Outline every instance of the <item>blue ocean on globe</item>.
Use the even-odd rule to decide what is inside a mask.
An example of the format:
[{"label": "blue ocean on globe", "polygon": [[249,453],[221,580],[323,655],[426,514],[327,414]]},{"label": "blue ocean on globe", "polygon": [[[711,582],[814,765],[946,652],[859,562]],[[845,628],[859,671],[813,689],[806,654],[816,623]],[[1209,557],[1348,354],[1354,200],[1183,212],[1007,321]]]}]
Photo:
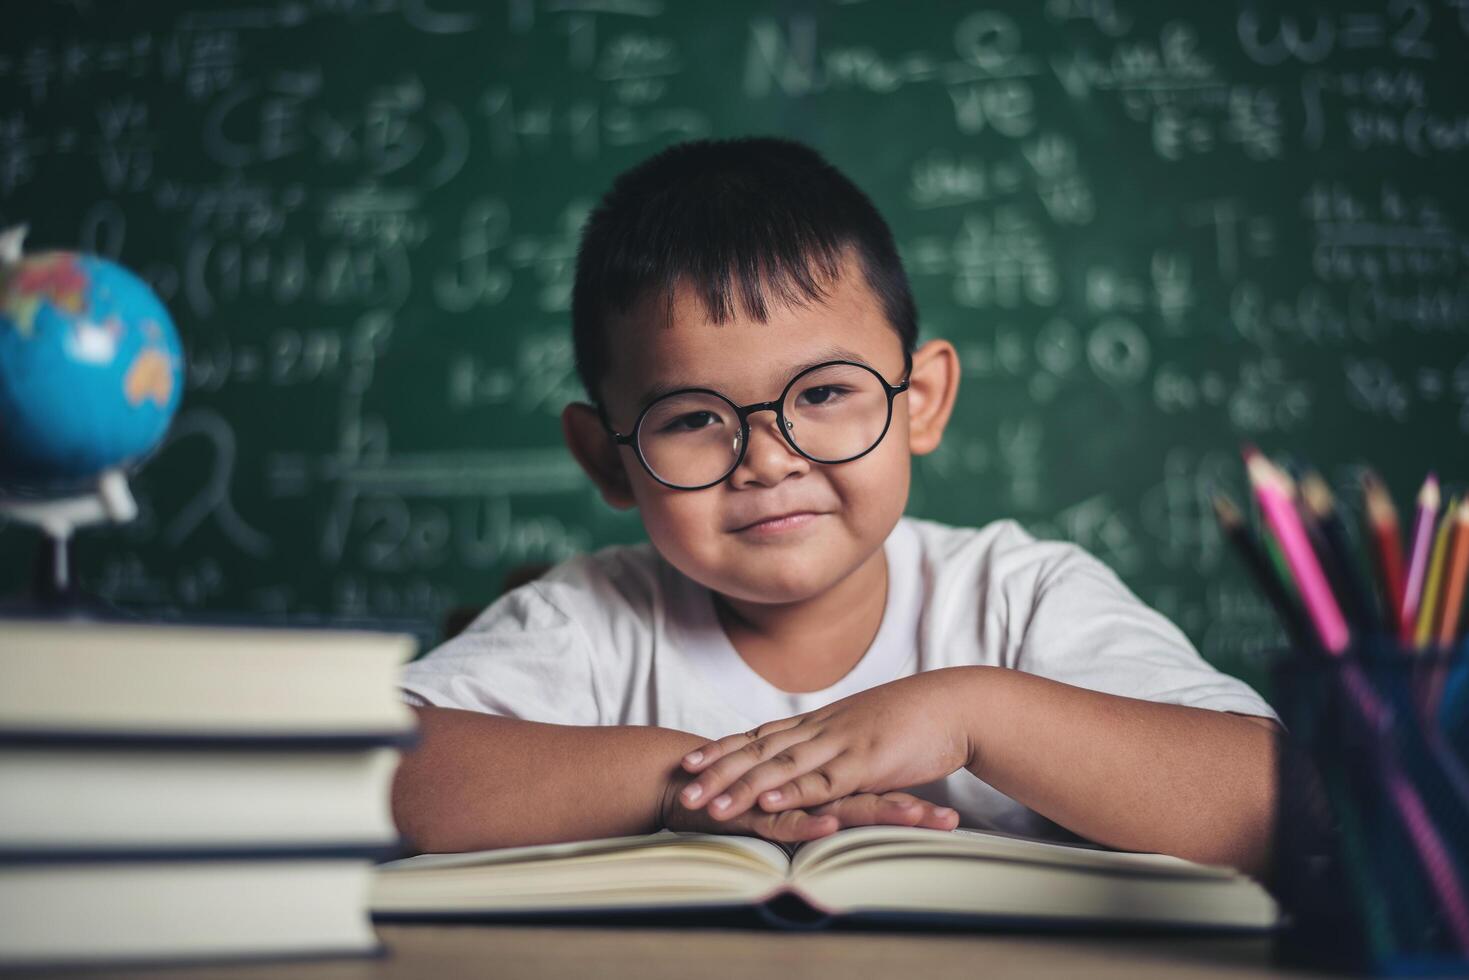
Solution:
[{"label": "blue ocean on globe", "polygon": [[183,395],[184,365],[179,338],[166,308],[144,282],[117,264],[95,256],[56,251],[26,255],[16,263],[0,266],[0,487],[50,493],[85,484],[107,468],[129,468],[159,445]]}]

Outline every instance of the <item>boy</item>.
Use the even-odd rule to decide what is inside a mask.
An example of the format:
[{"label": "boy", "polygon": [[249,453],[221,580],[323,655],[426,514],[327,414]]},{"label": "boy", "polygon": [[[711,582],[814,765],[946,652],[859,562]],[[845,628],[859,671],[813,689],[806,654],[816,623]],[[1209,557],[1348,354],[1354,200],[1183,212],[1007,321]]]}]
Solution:
[{"label": "boy", "polygon": [[937,448],[958,392],[958,355],[943,339],[916,345],[916,310],[889,229],[865,195],[809,148],[781,140],[746,139],[678,144],[620,176],[587,223],[578,257],[572,314],[578,369],[592,403],[567,406],[562,425],[569,448],[611,507],[638,509],[650,542],[577,557],[499,598],[466,632],[406,668],[401,686],[420,716],[421,742],[400,767],[392,802],[401,831],[424,851],[460,850],[651,832],[663,826],[803,841],[862,823],[985,827],[1172,854],[1261,874],[1267,866],[1278,721],[1250,687],[1209,667],[1175,626],[1139,601],[1102,563],[1071,543],[1036,541],[1010,519],[964,529],[904,516],[912,458]]}]

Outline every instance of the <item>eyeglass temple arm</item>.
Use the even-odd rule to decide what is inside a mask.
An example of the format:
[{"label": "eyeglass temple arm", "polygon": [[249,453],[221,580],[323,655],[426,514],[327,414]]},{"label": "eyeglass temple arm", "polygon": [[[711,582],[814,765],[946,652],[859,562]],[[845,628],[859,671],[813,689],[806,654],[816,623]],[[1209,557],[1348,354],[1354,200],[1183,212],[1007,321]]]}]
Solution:
[{"label": "eyeglass temple arm", "polygon": [[620,434],[613,428],[607,415],[606,408],[601,401],[597,400],[594,404],[599,418],[604,428],[618,445],[631,445],[633,436]]}]

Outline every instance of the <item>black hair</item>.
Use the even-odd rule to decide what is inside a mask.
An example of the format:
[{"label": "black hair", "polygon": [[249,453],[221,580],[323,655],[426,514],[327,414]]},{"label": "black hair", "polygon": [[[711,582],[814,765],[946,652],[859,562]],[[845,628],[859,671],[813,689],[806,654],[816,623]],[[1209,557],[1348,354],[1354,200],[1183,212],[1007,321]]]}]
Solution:
[{"label": "black hair", "polygon": [[889,228],[867,195],[814,150],[794,141],[764,136],[734,139],[688,141],[670,146],[620,175],[586,220],[579,245],[572,299],[573,340],[577,371],[589,398],[595,402],[607,359],[607,327],[610,316],[627,312],[656,289],[669,306],[680,281],[694,290],[714,323],[727,322],[738,307],[753,320],[766,322],[768,295],[785,304],[822,299],[839,274],[844,251],[854,249],[868,283],[908,354],[916,347],[917,308]]}]

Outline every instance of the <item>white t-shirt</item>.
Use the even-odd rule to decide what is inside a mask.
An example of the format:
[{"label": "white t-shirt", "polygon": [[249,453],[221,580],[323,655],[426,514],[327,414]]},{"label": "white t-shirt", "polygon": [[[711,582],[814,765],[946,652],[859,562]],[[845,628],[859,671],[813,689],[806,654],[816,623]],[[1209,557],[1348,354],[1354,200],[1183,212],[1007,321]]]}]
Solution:
[{"label": "white t-shirt", "polygon": [[[743,661],[717,621],[710,591],[672,567],[648,544],[609,547],[565,561],[537,580],[503,594],[460,634],[404,668],[401,684],[406,702],[475,710],[533,721],[577,725],[651,725],[677,729],[713,739],[811,710],[863,690],[921,671],[960,665],[997,665],[1112,694],[1276,718],[1270,706],[1247,684],[1208,665],[1174,624],[1139,600],[1106,565],[1073,543],[1036,540],[1012,519],[996,520],[977,530],[903,516],[884,543],[889,575],[884,615],[873,643],[850,673],[823,690],[791,694],[770,684]],[[1069,833],[963,770],[908,792],[959,810],[961,825],[1067,839]]]}]

